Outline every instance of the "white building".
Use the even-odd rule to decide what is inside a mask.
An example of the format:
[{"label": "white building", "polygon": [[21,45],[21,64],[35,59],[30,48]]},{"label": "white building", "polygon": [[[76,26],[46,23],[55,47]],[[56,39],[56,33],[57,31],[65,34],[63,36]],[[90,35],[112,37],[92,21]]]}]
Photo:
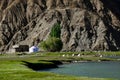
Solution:
[{"label": "white building", "polygon": [[39,48],[35,46],[33,46],[29,48],[29,53],[38,52],[39,50]]}]

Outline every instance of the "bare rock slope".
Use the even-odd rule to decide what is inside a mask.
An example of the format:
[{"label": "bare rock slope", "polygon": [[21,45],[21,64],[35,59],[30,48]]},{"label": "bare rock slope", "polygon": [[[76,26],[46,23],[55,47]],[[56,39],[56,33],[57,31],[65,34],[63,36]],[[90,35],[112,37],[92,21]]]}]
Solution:
[{"label": "bare rock slope", "polygon": [[61,26],[61,39],[63,43],[63,47],[62,51],[80,51],[87,50],[85,51],[94,50],[120,50],[120,8],[119,3],[120,5],[120,0],[0,0],[0,51],[5,51],[9,49],[12,45],[19,44],[24,44],[28,45],[37,44],[42,41],[46,39],[47,39],[48,36],[52,27],[55,23],[59,22]]}]

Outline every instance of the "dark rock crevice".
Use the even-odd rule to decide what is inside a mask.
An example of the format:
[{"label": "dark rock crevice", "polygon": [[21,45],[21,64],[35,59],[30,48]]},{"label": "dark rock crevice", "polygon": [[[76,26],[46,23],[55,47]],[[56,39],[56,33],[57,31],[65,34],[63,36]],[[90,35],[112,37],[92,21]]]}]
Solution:
[{"label": "dark rock crevice", "polygon": [[107,0],[101,0],[101,1],[104,5],[104,7],[111,11],[120,21],[120,8],[119,3],[120,5],[120,0],[111,1]]}]

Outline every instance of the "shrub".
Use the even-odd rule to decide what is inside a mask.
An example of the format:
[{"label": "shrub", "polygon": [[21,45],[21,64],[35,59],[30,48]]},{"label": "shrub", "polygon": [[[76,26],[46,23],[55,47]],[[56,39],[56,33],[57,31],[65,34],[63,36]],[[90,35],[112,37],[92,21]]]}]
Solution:
[{"label": "shrub", "polygon": [[62,45],[63,45],[61,40],[59,38],[51,37],[49,38],[45,41],[41,42],[40,47],[47,51],[53,51],[51,52],[60,51],[62,49]]},{"label": "shrub", "polygon": [[48,51],[53,51],[51,52],[60,51],[62,49],[62,45],[63,45],[61,40],[60,37],[61,32],[60,25],[59,23],[56,23],[52,28],[49,36],[47,40],[42,42],[41,41],[40,47],[45,50]]}]

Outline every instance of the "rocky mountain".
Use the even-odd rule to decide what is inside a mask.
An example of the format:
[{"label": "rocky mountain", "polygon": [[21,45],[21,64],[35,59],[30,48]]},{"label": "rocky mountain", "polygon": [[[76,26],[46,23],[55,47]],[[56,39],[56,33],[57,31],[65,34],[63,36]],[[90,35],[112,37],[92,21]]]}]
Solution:
[{"label": "rocky mountain", "polygon": [[59,22],[61,26],[61,39],[63,43],[63,47],[62,51],[84,51],[99,50],[103,51],[104,50],[111,51],[115,51],[120,50],[120,8],[119,3],[120,5],[120,0],[0,0],[0,51],[5,51],[12,47],[12,45],[19,44],[24,44],[28,45],[37,44],[42,41],[46,39],[47,39],[51,29],[54,24]]}]

